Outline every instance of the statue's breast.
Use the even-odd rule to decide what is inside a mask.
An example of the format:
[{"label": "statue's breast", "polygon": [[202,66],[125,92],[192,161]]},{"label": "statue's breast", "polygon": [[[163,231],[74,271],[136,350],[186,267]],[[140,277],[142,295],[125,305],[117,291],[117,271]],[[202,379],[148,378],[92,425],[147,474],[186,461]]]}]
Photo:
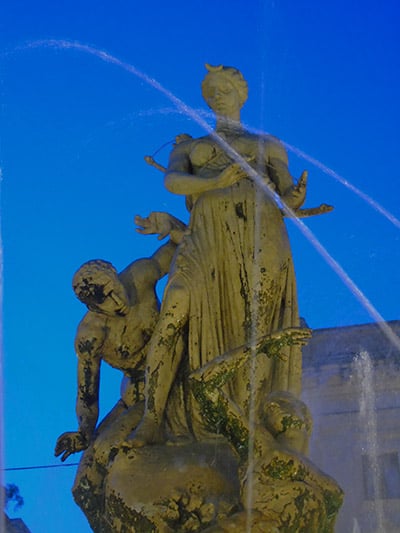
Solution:
[{"label": "statue's breast", "polygon": [[258,155],[259,157],[260,148],[259,144],[251,137],[243,135],[235,138],[231,143],[232,148],[239,156],[243,158],[250,163],[254,161]]},{"label": "statue's breast", "polygon": [[226,154],[220,146],[214,141],[206,139],[202,139],[194,143],[194,144],[189,154],[191,164],[196,174],[202,173],[205,174],[211,174],[219,172],[229,164],[231,163],[231,159]]},{"label": "statue's breast", "polygon": [[195,167],[202,167],[214,158],[216,154],[216,148],[215,143],[205,140],[201,140],[196,142],[192,148],[189,155],[191,163]]}]

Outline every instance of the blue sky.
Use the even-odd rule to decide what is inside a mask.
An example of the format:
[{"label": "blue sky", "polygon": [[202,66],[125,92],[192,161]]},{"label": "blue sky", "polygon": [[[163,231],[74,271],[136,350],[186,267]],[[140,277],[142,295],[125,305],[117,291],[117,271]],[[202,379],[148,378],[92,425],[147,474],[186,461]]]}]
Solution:
[{"label": "blue sky", "polygon": [[[76,359],[73,350],[74,331],[85,310],[71,292],[71,277],[80,264],[91,258],[105,258],[121,269],[134,259],[152,254],[158,241],[134,232],[133,215],[163,209],[187,221],[183,199],[164,191],[161,173],[147,166],[143,158],[179,133],[204,134],[199,125],[177,111],[167,97],[125,70],[82,51],[31,45],[38,40],[69,40],[101,49],[147,73],[195,109],[207,111],[199,90],[205,63],[233,65],[241,69],[249,83],[249,98],[241,117],[249,127],[270,132],[328,166],[400,219],[398,150],[400,113],[399,9],[397,0],[344,2],[292,1],[286,0],[245,2],[240,0],[160,2],[54,2],[9,0],[3,3],[0,19],[0,143],[2,232],[4,259],[4,377],[5,467],[57,464],[53,456],[54,441],[61,432],[75,429]],[[291,171],[297,178],[305,167],[309,170],[308,207],[324,202],[335,205],[334,213],[304,221],[386,320],[400,319],[399,228],[329,175],[289,151]],[[291,222],[289,225],[297,275],[301,313],[313,329],[371,322],[372,318]],[[33,533],[90,531],[69,492],[75,468],[10,472],[5,480],[18,484],[26,503],[20,512]],[[105,413],[118,399],[119,375],[104,369],[102,408]],[[157,154],[158,161],[167,162],[169,147]]]}]

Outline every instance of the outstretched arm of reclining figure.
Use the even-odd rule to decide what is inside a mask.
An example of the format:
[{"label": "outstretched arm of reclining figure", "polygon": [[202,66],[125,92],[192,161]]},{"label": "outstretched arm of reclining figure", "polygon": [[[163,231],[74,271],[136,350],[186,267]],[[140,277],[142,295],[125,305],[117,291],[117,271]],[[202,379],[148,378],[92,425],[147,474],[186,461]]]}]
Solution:
[{"label": "outstretched arm of reclining figure", "polygon": [[252,353],[259,354],[263,353],[269,357],[279,357],[279,348],[289,345],[300,344],[305,344],[311,335],[311,331],[307,328],[287,328],[262,337],[253,344],[243,345],[215,358],[205,365],[190,374],[190,379],[196,381],[200,381],[207,385],[209,389],[215,389],[225,384],[248,360]]},{"label": "outstretched arm of reclining figure", "polygon": [[98,352],[98,344],[100,340],[99,336],[96,337],[96,332],[88,330],[88,325],[82,321],[78,329],[76,340],[76,350],[78,357],[78,387],[76,405],[76,411],[79,427],[78,431],[63,433],[57,440],[55,451],[56,456],[62,455],[61,460],[64,461],[72,454],[83,450],[87,448],[94,433],[98,419],[99,409],[99,383],[101,359]]}]

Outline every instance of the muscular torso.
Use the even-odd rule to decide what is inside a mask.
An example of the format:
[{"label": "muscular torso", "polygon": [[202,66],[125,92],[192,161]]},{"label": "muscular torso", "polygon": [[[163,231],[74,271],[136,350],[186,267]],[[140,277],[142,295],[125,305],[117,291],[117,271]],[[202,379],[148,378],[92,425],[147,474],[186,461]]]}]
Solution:
[{"label": "muscular torso", "polygon": [[78,328],[76,339],[76,349],[78,356],[87,359],[102,359],[115,368],[121,370],[128,376],[133,376],[140,370],[144,370],[144,366],[146,354],[146,346],[154,329],[159,313],[159,304],[154,290],[156,279],[143,283],[139,292],[136,303],[130,306],[125,316],[110,316],[97,312],[90,311],[85,315]]},{"label": "muscular torso", "polygon": [[148,299],[149,301],[142,302],[131,308],[126,316],[122,317],[107,317],[104,324],[105,339],[100,349],[100,353],[103,359],[113,367],[125,371],[132,371],[143,369],[146,355],[146,346],[154,329],[158,316],[157,302],[154,296]]}]

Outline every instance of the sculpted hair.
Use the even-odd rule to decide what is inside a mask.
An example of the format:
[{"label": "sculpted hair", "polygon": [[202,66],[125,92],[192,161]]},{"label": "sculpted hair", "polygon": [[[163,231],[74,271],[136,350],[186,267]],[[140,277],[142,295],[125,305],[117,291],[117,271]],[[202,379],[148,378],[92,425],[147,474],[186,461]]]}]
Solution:
[{"label": "sculpted hair", "polygon": [[205,66],[208,72],[202,82],[202,93],[207,100],[208,88],[208,83],[212,76],[218,75],[223,76],[234,86],[238,93],[241,107],[245,103],[248,97],[248,85],[241,72],[237,69],[233,67],[225,66],[221,65],[217,66],[206,64]]},{"label": "sculpted hair", "polygon": [[83,264],[76,272],[73,277],[72,284],[73,289],[76,293],[76,289],[84,284],[87,284],[89,280],[93,280],[99,272],[103,272],[112,273],[117,276],[118,274],[114,266],[110,262],[103,260],[98,259],[96,260],[91,260]]}]

